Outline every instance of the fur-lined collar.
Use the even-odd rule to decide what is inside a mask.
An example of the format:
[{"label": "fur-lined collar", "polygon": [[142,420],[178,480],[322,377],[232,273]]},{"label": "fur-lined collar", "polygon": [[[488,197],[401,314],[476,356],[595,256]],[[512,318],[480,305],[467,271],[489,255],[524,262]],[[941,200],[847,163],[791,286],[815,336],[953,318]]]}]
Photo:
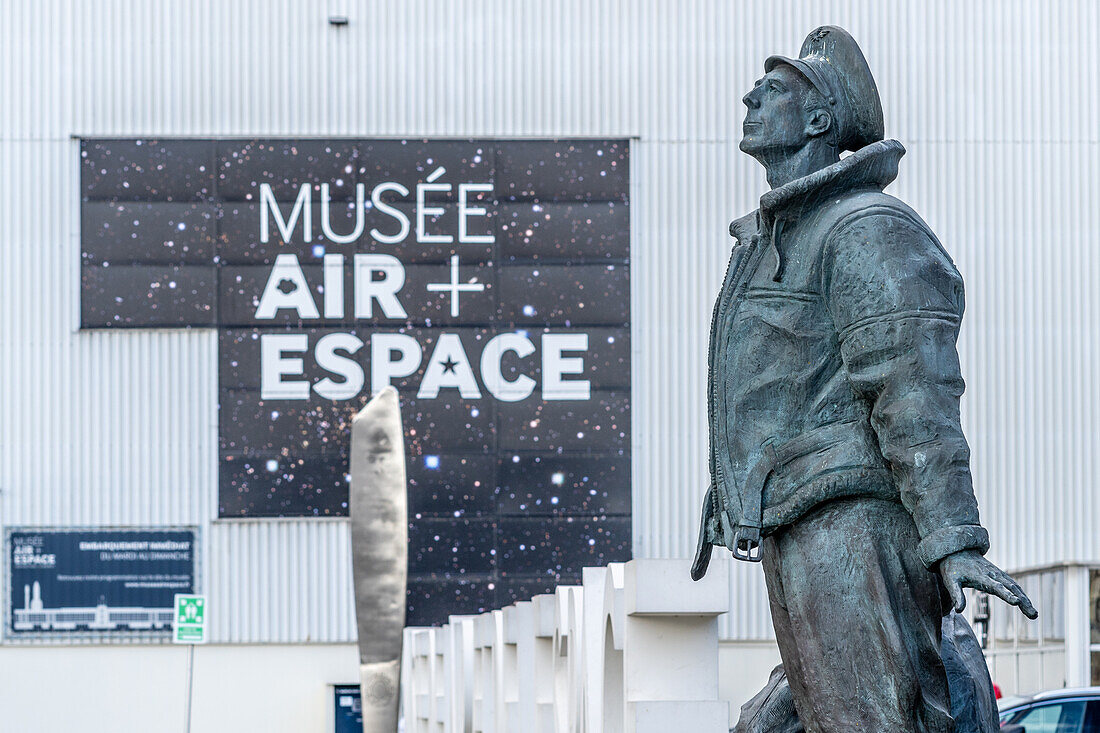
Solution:
[{"label": "fur-lined collar", "polygon": [[806,206],[829,196],[852,190],[874,186],[881,190],[896,178],[900,159],[905,153],[904,147],[898,140],[883,140],[868,145],[827,167],[767,192],[760,198],[760,209],[730,223],[730,234],[745,243],[754,233],[769,231],[777,218],[795,218]]}]

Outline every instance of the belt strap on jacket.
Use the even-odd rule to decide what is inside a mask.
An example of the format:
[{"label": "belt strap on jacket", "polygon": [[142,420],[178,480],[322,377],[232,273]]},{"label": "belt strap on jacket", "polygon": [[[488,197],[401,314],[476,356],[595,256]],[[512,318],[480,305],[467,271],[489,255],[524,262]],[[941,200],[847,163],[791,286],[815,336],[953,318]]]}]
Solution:
[{"label": "belt strap on jacket", "polygon": [[792,461],[805,455],[826,449],[851,436],[854,425],[850,422],[841,422],[828,425],[802,433],[789,441],[778,445],[773,438],[762,443],[760,455],[750,469],[740,493],[741,503],[741,519],[735,533],[735,541],[732,553],[736,559],[758,563],[761,559],[760,545],[762,526],[762,496],[767,479],[775,471],[780,470]]},{"label": "belt strap on jacket", "polygon": [[751,562],[761,562],[760,546],[762,525],[762,496],[765,482],[779,462],[773,439],[769,439],[761,447],[761,454],[748,473],[742,493],[742,504],[741,519],[735,534],[735,541],[732,553],[736,559]]},{"label": "belt strap on jacket", "polygon": [[[760,543],[762,534],[763,491],[770,474],[783,472],[799,459],[823,452],[852,438],[861,428],[857,422],[847,421],[830,424],[807,431],[780,445],[773,438],[765,441],[738,494],[740,505],[733,505],[734,498],[714,484],[710,486],[704,500],[698,544],[691,572],[692,580],[700,580],[706,573],[715,539],[708,532],[708,519],[712,517],[719,523],[723,546],[733,537],[731,550],[736,559],[758,563],[761,559]],[[737,528],[730,527],[730,517],[740,517]]]}]

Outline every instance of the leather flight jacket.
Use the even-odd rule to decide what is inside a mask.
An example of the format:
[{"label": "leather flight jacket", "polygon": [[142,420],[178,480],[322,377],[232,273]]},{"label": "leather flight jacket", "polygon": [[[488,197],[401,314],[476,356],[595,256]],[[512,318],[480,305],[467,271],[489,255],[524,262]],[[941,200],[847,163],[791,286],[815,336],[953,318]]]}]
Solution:
[{"label": "leather flight jacket", "polygon": [[730,224],[737,241],[712,317],[709,362],[710,487],[704,500],[693,579],[705,574],[713,544],[729,548],[739,560],[759,561],[761,538],[795,522],[823,502],[841,498],[872,497],[901,502],[912,516],[922,539],[917,552],[930,569],[944,556],[963,549],[988,550],[988,535],[980,523],[969,467],[969,450],[961,429],[958,403],[964,387],[955,346],[964,306],[962,281],[951,259],[926,224],[906,205],[881,190],[895,178],[904,148],[894,139],[870,144],[830,166],[765,193],[757,211]]}]

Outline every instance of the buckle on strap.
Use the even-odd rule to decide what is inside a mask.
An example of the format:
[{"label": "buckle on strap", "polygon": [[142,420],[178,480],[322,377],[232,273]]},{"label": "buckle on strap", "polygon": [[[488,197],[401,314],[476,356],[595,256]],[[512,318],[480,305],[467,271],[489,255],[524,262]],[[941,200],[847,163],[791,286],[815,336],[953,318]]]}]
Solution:
[{"label": "buckle on strap", "polygon": [[761,445],[761,455],[748,473],[741,496],[742,504],[741,520],[735,534],[734,547],[730,549],[736,559],[749,562],[761,562],[762,497],[765,481],[778,464],[778,457],[773,438],[769,438]]},{"label": "buckle on strap", "polygon": [[748,562],[760,562],[762,558],[760,546],[761,536],[759,527],[748,526],[743,521],[738,527],[735,537],[735,542],[731,552],[736,559]]}]

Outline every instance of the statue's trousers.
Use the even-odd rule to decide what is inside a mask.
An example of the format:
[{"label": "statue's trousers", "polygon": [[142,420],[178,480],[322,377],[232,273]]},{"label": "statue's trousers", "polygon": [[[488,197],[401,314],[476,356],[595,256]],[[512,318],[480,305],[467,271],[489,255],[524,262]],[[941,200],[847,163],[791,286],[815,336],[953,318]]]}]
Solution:
[{"label": "statue's trousers", "polygon": [[794,524],[767,537],[763,547],[763,562],[776,635],[798,713],[807,730],[822,733],[889,731],[896,733],[952,733],[947,677],[940,653],[941,618],[944,610],[938,577],[923,565],[917,555],[918,533],[912,519],[900,504],[880,499],[858,498],[827,502]]}]

